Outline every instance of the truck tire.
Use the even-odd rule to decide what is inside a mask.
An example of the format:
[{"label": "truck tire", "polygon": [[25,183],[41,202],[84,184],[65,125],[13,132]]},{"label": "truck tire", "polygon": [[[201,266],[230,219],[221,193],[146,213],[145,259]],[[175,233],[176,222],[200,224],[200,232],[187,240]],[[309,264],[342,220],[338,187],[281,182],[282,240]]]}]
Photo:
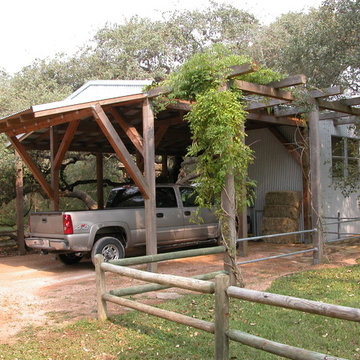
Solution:
[{"label": "truck tire", "polygon": [[58,255],[59,260],[63,263],[67,265],[70,265],[78,263],[82,258],[82,256],[77,255],[74,253],[69,253],[65,254],[62,254]]},{"label": "truck tire", "polygon": [[118,259],[124,258],[125,254],[124,247],[118,238],[112,237],[103,237],[96,241],[92,249],[91,254],[91,258],[94,265],[95,263],[95,255],[102,254],[104,257],[105,262]]}]

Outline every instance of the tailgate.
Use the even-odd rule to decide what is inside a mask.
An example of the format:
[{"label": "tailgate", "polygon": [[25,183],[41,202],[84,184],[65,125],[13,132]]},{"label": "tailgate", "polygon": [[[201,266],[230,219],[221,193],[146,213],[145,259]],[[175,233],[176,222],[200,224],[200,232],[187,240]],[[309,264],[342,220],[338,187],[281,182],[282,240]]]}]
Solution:
[{"label": "tailgate", "polygon": [[35,213],[30,215],[30,227],[31,235],[38,234],[61,235],[63,234],[63,212],[45,212],[43,213]]}]

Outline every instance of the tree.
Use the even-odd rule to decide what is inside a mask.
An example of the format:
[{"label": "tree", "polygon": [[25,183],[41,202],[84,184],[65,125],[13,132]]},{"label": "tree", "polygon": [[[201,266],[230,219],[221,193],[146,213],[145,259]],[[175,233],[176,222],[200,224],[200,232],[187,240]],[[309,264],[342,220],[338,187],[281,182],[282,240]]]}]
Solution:
[{"label": "tree", "polygon": [[325,0],[318,9],[312,9],[308,14],[302,13],[289,13],[282,16],[268,27],[264,27],[259,33],[252,49],[255,59],[268,66],[289,74],[304,73],[308,78],[309,83],[318,87],[325,87],[336,84],[341,84],[354,92],[358,92],[360,84],[359,80],[360,70],[360,23],[358,19],[360,4],[359,0]]}]

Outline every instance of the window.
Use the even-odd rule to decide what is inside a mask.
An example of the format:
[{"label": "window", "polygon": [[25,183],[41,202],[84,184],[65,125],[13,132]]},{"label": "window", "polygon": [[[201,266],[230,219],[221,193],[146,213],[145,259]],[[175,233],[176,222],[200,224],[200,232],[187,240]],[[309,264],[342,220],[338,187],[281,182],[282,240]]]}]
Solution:
[{"label": "window", "polygon": [[[106,207],[109,208],[135,208],[144,207],[144,200],[143,196],[138,188],[134,186],[124,186],[124,187],[114,190],[110,192]],[[156,187],[156,207],[161,208],[166,208],[177,207],[177,202],[175,194],[174,189],[170,187]]]},{"label": "window", "polygon": [[177,202],[175,194],[174,189],[170,187],[160,187],[156,188],[156,207],[159,208],[168,208],[177,207]]},{"label": "window", "polygon": [[331,140],[332,152],[332,174],[333,178],[352,176],[357,176],[359,173],[359,140],[351,138],[332,136]]},{"label": "window", "polygon": [[195,204],[196,194],[195,190],[189,187],[182,187],[181,186],[180,191],[182,202],[184,207],[193,207],[198,206]]},{"label": "window", "polygon": [[144,199],[140,191],[137,187],[130,186],[126,186],[112,191],[110,192],[106,207],[117,208],[133,208],[144,207]]}]

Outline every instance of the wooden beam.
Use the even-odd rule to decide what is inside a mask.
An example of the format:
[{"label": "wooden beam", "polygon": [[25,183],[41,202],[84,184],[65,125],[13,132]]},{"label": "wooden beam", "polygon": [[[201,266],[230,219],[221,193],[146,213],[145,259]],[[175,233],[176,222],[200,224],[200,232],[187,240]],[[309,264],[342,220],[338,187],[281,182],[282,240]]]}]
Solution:
[{"label": "wooden beam", "polygon": [[360,117],[352,116],[347,116],[349,117],[334,120],[334,125],[336,126],[345,125],[349,125],[353,124],[358,123],[360,122]]},{"label": "wooden beam", "polygon": [[356,108],[352,108],[351,106],[344,105],[337,101],[333,102],[327,101],[322,99],[318,99],[318,102],[319,108],[330,110],[338,112],[341,112],[352,115],[360,115],[360,109]]},{"label": "wooden beam", "polygon": [[[147,199],[145,199],[145,214],[146,236],[146,251],[147,255],[157,255],[157,232],[155,212],[156,207],[155,184],[155,150],[154,127],[154,116],[151,104],[148,99],[145,99],[143,105],[143,127],[144,149],[144,175],[149,188],[149,195]],[[148,263],[148,271],[157,272],[157,263]]]},{"label": "wooden beam", "polygon": [[90,109],[85,109],[87,110],[76,111],[72,113],[60,115],[53,117],[33,120],[23,124],[19,125],[13,126],[6,131],[13,135],[19,135],[17,134],[27,133],[41,129],[62,124],[76,120],[81,119],[92,116],[92,113]]},{"label": "wooden beam", "polygon": [[279,81],[274,81],[267,84],[266,85],[277,89],[282,88],[287,88],[287,87],[299,85],[306,84],[306,76],[302,74],[298,75],[294,75]]},{"label": "wooden beam", "polygon": [[360,105],[360,97],[353,97],[355,98],[343,99],[337,101],[341,103],[341,104],[349,106]]},{"label": "wooden beam", "polygon": [[76,120],[71,122],[70,122],[58,149],[54,162],[54,166],[55,170],[59,170],[65,155],[69,148],[80,122],[80,120]]},{"label": "wooden beam", "polygon": [[329,112],[320,113],[319,118],[319,120],[334,120],[339,118],[348,117],[348,114],[335,112],[331,111]]},{"label": "wooden beam", "polygon": [[28,154],[25,148],[24,147],[15,136],[8,135],[8,137],[12,145],[19,154],[24,162],[28,167],[32,173],[35,178],[41,186],[44,191],[50,199],[53,199],[53,194],[52,190],[50,186],[35,163]]},{"label": "wooden beam", "polygon": [[295,146],[288,141],[280,132],[276,127],[272,126],[268,128],[270,129],[269,130],[278,140],[286,149],[289,153],[295,160],[297,163],[301,165],[301,159],[300,155],[297,150]]},{"label": "wooden beam", "polygon": [[247,64],[230,66],[229,70],[230,72],[227,76],[228,79],[235,78],[233,77],[244,75],[249,73],[256,72],[258,69],[258,65],[254,63],[245,63]]},{"label": "wooden beam", "polygon": [[36,110],[36,107],[34,107],[34,118],[38,118],[45,117],[62,114],[69,112],[77,111],[86,109],[90,109],[97,104],[100,104],[100,106],[104,106],[118,104],[131,103],[136,102],[140,102],[144,99],[146,95],[142,94],[136,94],[134,95],[130,95],[107,99],[88,102],[77,104],[72,105],[60,106],[56,108],[46,110]]},{"label": "wooden beam", "polygon": [[288,101],[284,100],[277,99],[273,99],[271,100],[263,103],[259,102],[250,102],[248,106],[244,109],[247,111],[254,111],[263,109],[279,105],[288,103]]},{"label": "wooden beam", "polygon": [[268,115],[265,113],[248,113],[247,118],[249,120],[259,121],[271,124],[278,125],[282,125],[297,126],[301,127],[305,126],[305,124],[304,120],[296,118],[291,118],[283,117],[279,118],[274,116]]},{"label": "wooden beam", "polygon": [[314,100],[314,110],[310,113],[308,122],[309,124],[309,139],[310,161],[310,170],[311,194],[312,216],[312,224],[317,228],[317,232],[313,234],[313,246],[317,248],[317,251],[314,251],[314,264],[322,263],[324,253],[324,240],[322,235],[321,226],[322,211],[321,200],[321,177],[320,166],[321,168],[320,150],[321,144],[319,130],[319,107]]},{"label": "wooden beam", "polygon": [[305,113],[309,111],[309,109],[301,107],[289,107],[291,108],[283,109],[274,109],[274,115],[277,117],[288,117],[297,116],[303,113]]},{"label": "wooden beam", "polygon": [[192,109],[192,105],[196,102],[192,101],[189,101],[177,99],[177,103],[175,104],[169,104],[167,107],[167,109],[171,109],[185,111],[187,112],[191,110]]},{"label": "wooden beam", "polygon": [[294,100],[294,97],[291,92],[287,91],[279,90],[272,87],[252,83],[240,80],[233,80],[234,85],[236,86],[241,90],[254,94],[283,100],[292,101]]},{"label": "wooden beam", "polygon": [[335,86],[327,88],[323,89],[320,89],[310,90],[308,93],[309,96],[316,99],[326,97],[338,95],[342,94],[343,92],[342,88],[339,86]]},{"label": "wooden beam", "polygon": [[92,109],[94,117],[99,126],[111,145],[119,158],[123,163],[126,169],[144,196],[145,199],[149,198],[150,194],[150,190],[148,185],[146,181],[138,168],[132,158],[130,154],[106,115],[102,108],[99,103],[92,106]]},{"label": "wooden beam", "polygon": [[109,108],[109,113],[113,116],[115,121],[119,124],[122,129],[126,134],[129,138],[133,144],[143,157],[144,152],[143,147],[143,141],[142,137],[134,126],[129,126],[128,124],[115,108]]}]

